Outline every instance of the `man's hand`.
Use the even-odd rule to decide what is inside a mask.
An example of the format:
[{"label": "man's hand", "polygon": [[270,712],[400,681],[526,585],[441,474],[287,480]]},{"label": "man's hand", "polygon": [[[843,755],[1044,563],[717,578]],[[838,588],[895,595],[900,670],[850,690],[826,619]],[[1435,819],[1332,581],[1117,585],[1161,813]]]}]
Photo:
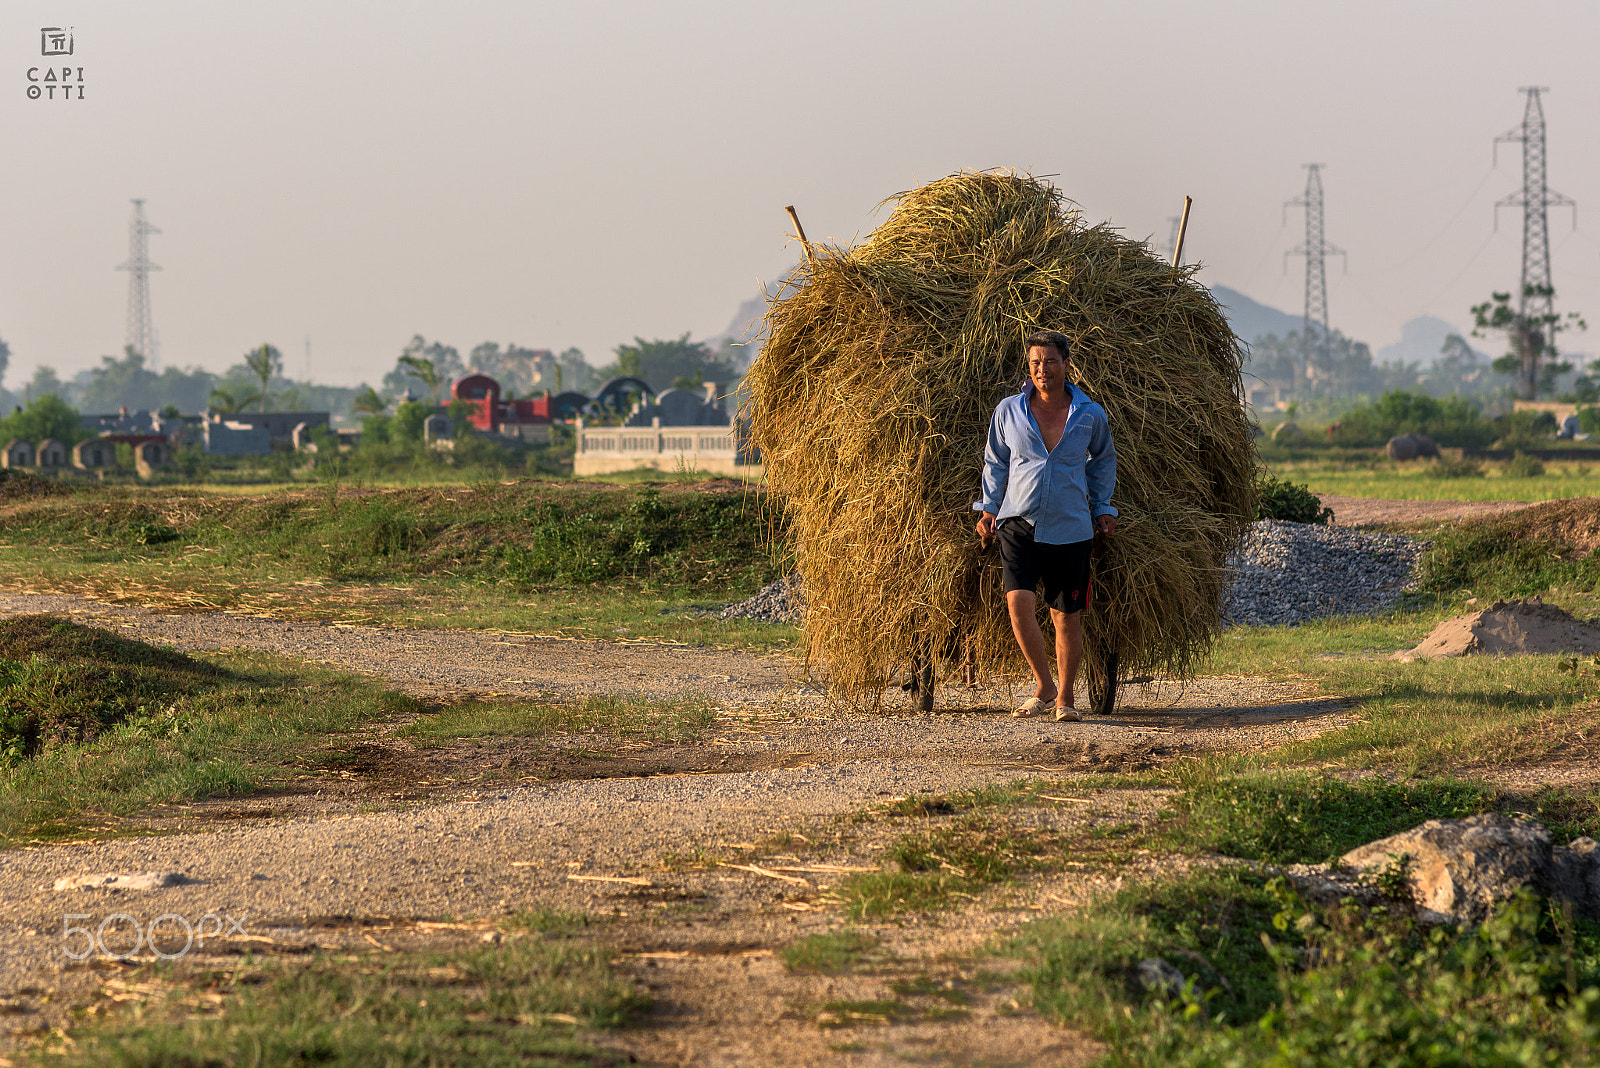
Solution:
[{"label": "man's hand", "polygon": [[994,513],[983,511],[976,525],[976,531],[982,542],[987,543],[994,535],[996,517]]},{"label": "man's hand", "polygon": [[1109,514],[1105,514],[1096,518],[1095,525],[1097,532],[1106,536],[1110,536],[1115,533],[1116,523],[1116,517]]}]

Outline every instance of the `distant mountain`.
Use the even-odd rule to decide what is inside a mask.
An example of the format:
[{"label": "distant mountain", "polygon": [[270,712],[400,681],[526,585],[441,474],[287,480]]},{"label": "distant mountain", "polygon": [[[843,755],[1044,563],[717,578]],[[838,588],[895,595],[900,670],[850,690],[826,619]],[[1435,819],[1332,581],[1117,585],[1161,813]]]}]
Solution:
[{"label": "distant mountain", "polygon": [[[1376,358],[1379,363],[1416,363],[1426,368],[1438,357],[1446,337],[1453,333],[1467,337],[1466,332],[1437,317],[1424,315],[1412,319],[1403,325],[1401,338],[1398,342],[1384,346],[1376,351]],[[1475,350],[1481,360],[1488,362],[1489,357],[1481,351]]]},{"label": "distant mountain", "polygon": [[1291,314],[1260,303],[1228,287],[1215,286],[1210,289],[1212,295],[1222,307],[1234,333],[1248,343],[1271,333],[1281,337],[1292,331],[1297,333],[1303,325],[1303,316]]}]

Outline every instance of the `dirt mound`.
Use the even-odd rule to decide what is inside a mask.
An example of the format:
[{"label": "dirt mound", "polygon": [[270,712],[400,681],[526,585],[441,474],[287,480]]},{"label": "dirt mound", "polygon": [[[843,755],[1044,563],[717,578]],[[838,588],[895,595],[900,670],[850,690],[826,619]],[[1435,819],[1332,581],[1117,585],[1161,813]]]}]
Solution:
[{"label": "dirt mound", "polygon": [[1541,654],[1600,653],[1600,627],[1577,619],[1562,609],[1536,600],[1497,602],[1487,609],[1441,622],[1416,648],[1395,654],[1392,659],[1404,661],[1468,655],[1509,656]]},{"label": "dirt mound", "polygon": [[1482,525],[1497,534],[1549,543],[1563,556],[1583,558],[1600,549],[1600,497],[1583,497],[1548,501],[1483,521]]}]

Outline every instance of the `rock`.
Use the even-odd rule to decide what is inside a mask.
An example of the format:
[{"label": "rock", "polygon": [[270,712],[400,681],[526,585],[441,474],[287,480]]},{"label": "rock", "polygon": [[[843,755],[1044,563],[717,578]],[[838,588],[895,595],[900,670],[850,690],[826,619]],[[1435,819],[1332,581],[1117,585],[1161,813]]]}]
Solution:
[{"label": "rock", "polygon": [[1375,885],[1355,870],[1332,868],[1324,864],[1292,864],[1283,869],[1284,876],[1295,885],[1303,897],[1315,904],[1329,906],[1352,898],[1364,905],[1371,906],[1380,903],[1382,896]]},{"label": "rock", "polygon": [[1146,958],[1138,962],[1135,969],[1135,974],[1141,987],[1148,992],[1167,998],[1176,998],[1182,991],[1187,981],[1182,972],[1169,962],[1161,958]]},{"label": "rock", "polygon": [[1291,421],[1286,421],[1274,429],[1271,436],[1274,443],[1293,446],[1303,444],[1306,440],[1306,434],[1297,424]]},{"label": "rock", "polygon": [[1569,849],[1553,849],[1548,831],[1538,823],[1492,812],[1459,820],[1430,820],[1410,830],[1354,849],[1341,858],[1342,865],[1367,872],[1381,871],[1398,855],[1409,856],[1409,880],[1420,920],[1430,923],[1481,923],[1493,908],[1527,886],[1538,894],[1571,901],[1577,914],[1586,918],[1600,913],[1600,898],[1595,895],[1595,855],[1593,843],[1581,838]]},{"label": "rock", "polygon": [[146,890],[183,885],[194,882],[182,873],[151,871],[131,874],[106,873],[57,878],[52,886],[55,891],[83,889],[139,890]]},{"label": "rock", "polygon": [[1416,434],[1403,434],[1391,438],[1386,445],[1386,453],[1389,459],[1399,461],[1406,461],[1423,457],[1437,457],[1439,453],[1438,446],[1430,436]]},{"label": "rock", "polygon": [[804,610],[804,594],[801,576],[798,571],[775,581],[747,600],[730,605],[723,609],[718,616],[721,620],[740,619],[771,623],[802,622]]},{"label": "rock", "polygon": [[1555,891],[1558,898],[1572,902],[1576,915],[1600,921],[1600,844],[1590,837],[1581,837],[1572,841],[1566,849],[1553,849],[1553,860],[1555,867]]}]

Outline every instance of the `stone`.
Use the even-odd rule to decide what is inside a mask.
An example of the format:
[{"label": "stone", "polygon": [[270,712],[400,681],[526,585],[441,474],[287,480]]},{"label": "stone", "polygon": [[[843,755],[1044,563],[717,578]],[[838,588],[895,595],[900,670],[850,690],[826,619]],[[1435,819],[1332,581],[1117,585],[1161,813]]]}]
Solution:
[{"label": "stone", "polygon": [[1430,436],[1414,434],[1403,434],[1391,438],[1386,445],[1386,454],[1390,460],[1405,461],[1425,457],[1437,457],[1439,453],[1437,445]]},{"label": "stone", "polygon": [[1168,998],[1177,997],[1182,991],[1187,981],[1182,972],[1169,962],[1161,958],[1147,958],[1139,961],[1135,969],[1135,974],[1141,987],[1148,992]]},{"label": "stone", "polygon": [[1553,851],[1555,892],[1558,897],[1572,902],[1575,914],[1583,918],[1600,920],[1600,843],[1586,836],[1575,839],[1564,849],[1559,848]]},{"label": "stone", "polygon": [[[1342,865],[1371,873],[1383,870],[1397,856],[1409,856],[1409,880],[1419,919],[1427,923],[1481,923],[1493,908],[1525,887],[1547,897],[1570,880],[1559,877],[1549,832],[1537,823],[1493,812],[1461,819],[1430,820],[1412,829],[1354,849],[1341,858]],[[1573,902],[1585,908],[1588,902]]]},{"label": "stone", "polygon": [[184,885],[195,881],[181,873],[151,871],[131,874],[105,873],[57,878],[53,885],[53,890],[60,891],[83,889],[147,890]]},{"label": "stone", "polygon": [[1304,444],[1306,440],[1306,435],[1301,427],[1292,421],[1286,421],[1275,428],[1272,434],[1272,442],[1283,445],[1292,446]]}]

